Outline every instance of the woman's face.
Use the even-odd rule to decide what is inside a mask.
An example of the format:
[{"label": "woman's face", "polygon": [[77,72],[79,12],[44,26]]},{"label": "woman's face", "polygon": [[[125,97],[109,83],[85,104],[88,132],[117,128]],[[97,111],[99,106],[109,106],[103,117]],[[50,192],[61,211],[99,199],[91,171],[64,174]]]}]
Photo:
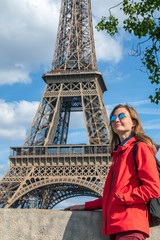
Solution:
[{"label": "woman's face", "polygon": [[126,108],[123,107],[121,108],[116,109],[112,116],[114,115],[114,117],[112,117],[111,124],[113,130],[119,137],[121,141],[130,136],[132,131],[132,129],[135,125],[136,124],[134,120],[132,120],[128,111]]}]

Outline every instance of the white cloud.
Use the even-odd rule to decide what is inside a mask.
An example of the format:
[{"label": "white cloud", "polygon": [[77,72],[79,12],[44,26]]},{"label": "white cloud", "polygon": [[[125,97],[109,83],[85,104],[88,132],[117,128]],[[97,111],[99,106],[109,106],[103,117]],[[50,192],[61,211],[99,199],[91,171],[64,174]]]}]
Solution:
[{"label": "white cloud", "polygon": [[102,32],[95,32],[95,42],[96,52],[97,60],[108,61],[114,62],[117,63],[122,59],[123,52],[121,43],[120,42],[120,41],[114,39],[107,35],[106,33]]},{"label": "white cloud", "polygon": [[8,129],[10,128],[6,129],[0,129],[0,138],[2,138],[4,140],[11,139],[20,140],[25,139],[26,133],[26,129],[24,127],[18,128],[18,127],[15,129]]},{"label": "white cloud", "polygon": [[[10,0],[6,0],[1,2],[0,15],[0,49],[1,53],[0,64],[0,85],[5,84],[12,84],[17,82],[30,83],[31,81],[29,74],[34,71],[37,71],[42,65],[47,67],[49,71],[54,50],[55,40],[57,32],[60,9],[60,1],[56,0],[16,0],[8,1]],[[101,32],[98,33],[94,28],[97,57],[98,60],[115,62],[116,63],[120,61],[122,57],[122,45],[120,41],[112,38]],[[92,7],[94,15],[94,20],[96,23],[99,16],[103,15],[104,8],[106,12],[109,5],[105,0],[99,2],[93,1]],[[118,0],[112,2],[112,5],[116,4]],[[116,15],[119,11],[117,9]]]},{"label": "white cloud", "polygon": [[[123,105],[128,104],[130,106],[134,107],[138,113],[139,114],[160,115],[160,112],[157,105],[157,109],[154,105],[155,108],[152,108],[150,101],[151,100],[140,100],[138,101],[130,102],[114,103],[116,104],[105,105],[108,115],[110,115],[111,112],[116,105],[121,104]],[[142,106],[143,104],[143,108]]]},{"label": "white cloud", "polygon": [[141,105],[150,103],[150,100],[138,100],[140,101],[129,102],[130,105],[135,106],[140,106]]},{"label": "white cloud", "polygon": [[120,19],[122,21],[124,19],[124,15],[122,15],[122,12],[120,10],[120,6],[118,6],[114,8],[111,7],[113,7],[119,4],[121,2],[118,0],[107,1],[105,0],[93,0],[92,3],[92,9],[93,15],[100,19],[103,16],[107,16],[105,17],[109,16],[109,8],[113,8],[111,10],[112,14],[116,17]]},{"label": "white cloud", "polygon": [[[60,1],[56,0],[53,1],[49,0],[43,1],[45,0],[11,0],[13,1],[7,0],[1,2],[0,15],[0,50],[1,54],[0,63],[0,84],[11,84],[17,82],[22,82],[27,83],[31,81],[29,74],[31,71],[35,71],[40,68],[41,65],[51,65],[51,62],[54,49],[54,44],[57,31]],[[23,69],[19,67],[23,65]]]},{"label": "white cloud", "polygon": [[107,83],[116,83],[116,84],[125,80],[129,78],[129,76],[127,73],[126,75],[121,72],[118,69],[117,71],[117,67],[116,65],[112,66],[114,65],[109,65],[111,66],[107,66],[107,68],[102,72],[103,74],[104,79],[107,79]]},{"label": "white cloud", "polygon": [[69,129],[84,129],[85,127],[83,112],[72,112],[71,114],[69,127],[71,128]]},{"label": "white cloud", "polygon": [[[124,55],[128,55],[129,50],[133,46],[123,46],[124,42],[125,41],[126,41],[130,42],[134,37],[123,29],[123,22],[126,18],[126,15],[124,15],[123,10],[119,10],[122,6],[121,2],[118,0],[107,1],[103,0],[93,0],[92,3],[93,22],[93,26],[96,50],[97,60],[108,61],[115,63],[117,63],[121,60]],[[110,10],[112,15],[118,18],[118,23],[119,21],[118,27],[119,33],[113,37],[109,37],[111,36],[105,31],[106,30],[98,32],[95,28],[96,24],[101,21],[102,16],[109,17],[110,15],[109,8]]]},{"label": "white cloud", "polygon": [[108,109],[112,111],[115,106],[119,104],[123,104],[121,105],[127,104],[133,106],[140,106],[141,105],[150,103],[150,100],[140,100],[138,101],[131,102],[125,103],[127,102],[117,103],[108,105],[104,105],[106,106],[106,109]]},{"label": "white cloud", "polygon": [[[105,61],[103,62],[109,61],[114,63],[118,63],[122,58],[123,54],[123,47],[122,42],[124,33],[121,30],[118,38],[109,37],[111,36],[104,31],[102,31],[98,32],[95,28],[95,27],[100,20],[101,17],[104,16],[108,16],[108,9],[113,5],[107,4],[109,3],[103,0],[100,0],[100,2],[94,1],[93,0],[92,8],[93,16],[94,14],[93,21],[93,27],[95,43],[96,52],[97,60],[100,61]],[[111,3],[114,5],[116,2],[118,2],[118,0],[115,1]],[[116,17],[118,17],[117,14]]]},{"label": "white cloud", "polygon": [[146,121],[143,123],[143,128],[147,130],[152,129],[158,129],[156,130],[160,129],[160,119],[156,119],[152,120]]},{"label": "white cloud", "polygon": [[0,102],[0,137],[1,139],[12,140],[10,139],[19,140],[24,140],[26,135],[26,130],[28,126],[29,128],[31,124],[35,114],[38,107],[39,102],[30,102],[24,101],[8,103],[1,99]]},{"label": "white cloud", "polygon": [[7,69],[0,69],[0,85],[9,84],[13,84],[18,82],[21,83],[29,83],[31,82],[31,78],[29,76],[29,72],[25,70],[21,69],[14,68],[9,70]]},{"label": "white cloud", "polygon": [[149,107],[151,108],[144,108],[140,107],[142,108],[138,108],[138,112],[142,114],[144,114],[148,115],[146,114],[151,115],[160,115],[160,111],[157,107],[157,109],[155,108]]}]

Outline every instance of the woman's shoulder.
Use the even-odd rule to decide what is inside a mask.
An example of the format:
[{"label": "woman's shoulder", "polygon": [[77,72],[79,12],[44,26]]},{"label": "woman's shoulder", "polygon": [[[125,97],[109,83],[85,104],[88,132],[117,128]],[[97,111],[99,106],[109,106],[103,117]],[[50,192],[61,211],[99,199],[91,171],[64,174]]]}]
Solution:
[{"label": "woman's shoulder", "polygon": [[[138,150],[136,151],[140,150],[139,151],[147,153],[148,152],[150,152],[154,155],[152,148],[149,146],[149,144],[143,141],[136,140],[138,141],[138,146],[137,144],[138,148],[137,146]],[[156,153],[156,149],[155,147],[155,151]]]}]

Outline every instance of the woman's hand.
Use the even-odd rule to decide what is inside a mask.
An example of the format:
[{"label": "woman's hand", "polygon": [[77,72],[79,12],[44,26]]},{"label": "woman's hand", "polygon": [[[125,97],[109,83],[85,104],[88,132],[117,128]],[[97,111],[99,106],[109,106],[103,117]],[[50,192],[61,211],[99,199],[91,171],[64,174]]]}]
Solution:
[{"label": "woman's hand", "polygon": [[85,205],[73,205],[75,206],[71,206],[64,209],[65,210],[76,211],[77,209],[77,211],[81,210],[85,210]]}]

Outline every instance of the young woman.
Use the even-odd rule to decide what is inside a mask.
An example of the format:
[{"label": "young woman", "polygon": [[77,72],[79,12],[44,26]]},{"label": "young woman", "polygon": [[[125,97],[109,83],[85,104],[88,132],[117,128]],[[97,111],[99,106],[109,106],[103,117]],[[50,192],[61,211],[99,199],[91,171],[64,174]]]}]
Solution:
[{"label": "young woman", "polygon": [[[156,154],[156,150],[152,141],[149,137],[144,134],[141,122],[135,109],[126,105],[118,105],[113,110],[111,114],[110,121],[112,136],[111,146],[113,162],[106,180],[104,188],[103,197],[90,202],[86,202],[85,205],[77,205],[66,208],[65,210],[88,210],[103,209],[103,218],[104,222],[103,231],[103,235],[110,235],[110,239],[120,240],[125,239],[135,240],[149,238],[149,226],[147,206],[147,202],[152,198],[158,198],[160,195],[160,181],[154,156]],[[136,160],[138,167],[138,174],[133,157],[133,148],[136,141],[139,141],[136,156]]]}]

